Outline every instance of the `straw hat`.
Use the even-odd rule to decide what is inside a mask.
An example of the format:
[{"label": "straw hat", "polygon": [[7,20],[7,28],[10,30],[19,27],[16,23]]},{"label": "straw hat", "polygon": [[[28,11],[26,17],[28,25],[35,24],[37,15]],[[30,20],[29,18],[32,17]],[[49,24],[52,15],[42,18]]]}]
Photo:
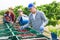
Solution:
[{"label": "straw hat", "polygon": [[23,10],[22,9],[18,9],[18,12],[22,12]]},{"label": "straw hat", "polygon": [[11,10],[15,9],[13,7],[9,7],[10,11]]}]

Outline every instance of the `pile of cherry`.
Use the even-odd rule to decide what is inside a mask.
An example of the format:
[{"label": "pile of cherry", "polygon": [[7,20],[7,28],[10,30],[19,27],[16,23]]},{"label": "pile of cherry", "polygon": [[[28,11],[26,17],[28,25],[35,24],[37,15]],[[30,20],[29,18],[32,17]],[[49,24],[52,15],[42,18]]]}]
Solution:
[{"label": "pile of cherry", "polygon": [[[24,34],[18,34],[17,36],[25,37],[29,37],[36,36],[36,35],[32,33],[25,29],[23,30],[18,29],[21,27],[19,26],[15,26],[18,30],[20,32]],[[27,33],[28,32],[30,33]]]},{"label": "pile of cherry", "polygon": [[20,32],[24,32],[24,34],[18,34],[18,36],[24,37],[28,37],[37,36],[35,34],[31,33],[25,33],[29,31],[25,30],[17,30]]}]

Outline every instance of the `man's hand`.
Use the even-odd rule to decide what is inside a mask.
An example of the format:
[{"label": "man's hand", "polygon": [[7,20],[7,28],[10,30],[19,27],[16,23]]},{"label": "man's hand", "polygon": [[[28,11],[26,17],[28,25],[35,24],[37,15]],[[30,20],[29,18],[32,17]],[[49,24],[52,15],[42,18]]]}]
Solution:
[{"label": "man's hand", "polygon": [[44,25],[40,26],[40,31],[42,34],[44,30],[44,26],[42,26]]},{"label": "man's hand", "polygon": [[15,22],[18,23],[18,21]]},{"label": "man's hand", "polygon": [[10,22],[13,24],[15,22]]},{"label": "man's hand", "polygon": [[16,21],[16,24],[19,24],[19,21]]}]

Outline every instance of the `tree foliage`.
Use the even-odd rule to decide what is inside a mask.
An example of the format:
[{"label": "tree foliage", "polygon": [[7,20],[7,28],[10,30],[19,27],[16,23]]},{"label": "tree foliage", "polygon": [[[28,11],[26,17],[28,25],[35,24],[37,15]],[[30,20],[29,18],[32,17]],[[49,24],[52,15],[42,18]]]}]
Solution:
[{"label": "tree foliage", "polygon": [[[52,3],[39,6],[36,7],[37,9],[44,12],[46,16],[49,20],[48,26],[49,25],[54,25],[55,26],[56,25],[58,20],[60,20],[60,3],[56,3],[55,1],[53,2]],[[27,7],[23,7],[21,4],[20,6],[16,6],[14,9],[14,14],[15,12],[16,17],[18,17],[18,9],[20,9],[21,8],[27,16],[28,14],[29,16],[29,12],[30,13]],[[1,10],[3,11],[0,11],[0,15],[3,15],[5,11]]]}]

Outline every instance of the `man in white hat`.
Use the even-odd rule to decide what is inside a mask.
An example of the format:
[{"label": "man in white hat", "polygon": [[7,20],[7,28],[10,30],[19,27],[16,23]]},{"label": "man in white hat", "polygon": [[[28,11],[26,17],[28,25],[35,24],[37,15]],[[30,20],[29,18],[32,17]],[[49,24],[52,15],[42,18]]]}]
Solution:
[{"label": "man in white hat", "polygon": [[23,13],[22,9],[18,9],[19,15],[16,21],[16,23],[19,23],[20,25],[21,26],[17,28],[21,30],[22,30],[28,27],[28,23],[29,19],[28,16]]}]

